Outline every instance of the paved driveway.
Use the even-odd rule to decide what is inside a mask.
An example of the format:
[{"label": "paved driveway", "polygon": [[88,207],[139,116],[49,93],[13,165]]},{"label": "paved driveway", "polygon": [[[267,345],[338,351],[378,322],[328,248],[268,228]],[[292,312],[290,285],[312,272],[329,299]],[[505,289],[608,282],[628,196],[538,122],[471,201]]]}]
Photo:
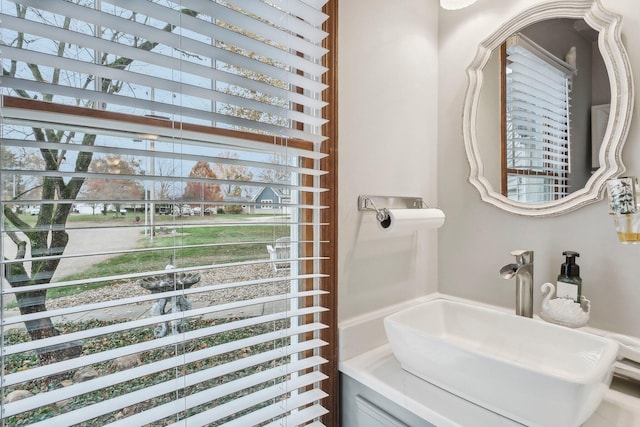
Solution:
[{"label": "paved driveway", "polygon": [[[136,248],[138,240],[142,238],[141,229],[134,227],[115,227],[91,229],[81,229],[69,230],[69,242],[64,254],[66,256],[80,254],[115,251]],[[54,275],[54,280],[59,280],[68,275],[87,268],[92,265],[117,255],[106,255],[83,256],[67,258],[61,260],[60,264]]]},{"label": "paved driveway", "polygon": [[[64,252],[64,256],[92,253],[101,253],[128,249],[137,247],[138,240],[142,238],[141,229],[135,227],[117,226],[113,227],[84,229],[74,229],[68,230],[69,242]],[[116,254],[102,254],[104,255],[78,256],[62,259],[59,266],[54,275],[54,281],[59,281],[64,277],[114,256]],[[16,250],[15,246],[9,238],[4,235],[3,248],[6,256],[10,259],[14,258]]]}]

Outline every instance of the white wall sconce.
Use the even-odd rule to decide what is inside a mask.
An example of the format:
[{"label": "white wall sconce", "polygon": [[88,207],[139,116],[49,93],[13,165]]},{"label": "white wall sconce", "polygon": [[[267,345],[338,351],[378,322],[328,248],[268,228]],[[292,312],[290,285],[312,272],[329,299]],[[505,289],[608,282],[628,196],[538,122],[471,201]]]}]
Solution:
[{"label": "white wall sconce", "polygon": [[443,9],[452,10],[461,9],[470,5],[476,2],[476,0],[440,0],[440,5]]}]

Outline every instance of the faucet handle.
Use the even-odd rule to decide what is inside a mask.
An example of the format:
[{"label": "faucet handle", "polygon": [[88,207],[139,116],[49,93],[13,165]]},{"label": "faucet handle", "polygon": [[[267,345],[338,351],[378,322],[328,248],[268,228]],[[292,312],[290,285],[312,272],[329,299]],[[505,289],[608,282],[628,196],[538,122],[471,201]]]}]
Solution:
[{"label": "faucet handle", "polygon": [[519,249],[511,251],[511,255],[515,256],[518,263],[529,263],[533,262],[533,251],[531,250],[524,250]]}]

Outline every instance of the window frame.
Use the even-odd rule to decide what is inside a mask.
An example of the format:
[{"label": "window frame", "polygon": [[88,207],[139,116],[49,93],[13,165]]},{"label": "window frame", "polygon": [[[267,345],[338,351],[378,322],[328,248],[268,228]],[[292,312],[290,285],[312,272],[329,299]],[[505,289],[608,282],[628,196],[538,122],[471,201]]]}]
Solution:
[{"label": "window frame", "polygon": [[322,145],[321,152],[328,155],[320,161],[321,167],[329,172],[320,177],[320,186],[330,190],[320,194],[320,203],[329,208],[320,212],[320,221],[329,224],[328,228],[323,226],[320,231],[320,240],[328,242],[326,248],[327,257],[320,261],[321,269],[328,277],[322,280],[323,284],[322,288],[329,292],[321,297],[321,304],[330,310],[320,314],[322,322],[328,326],[320,335],[329,344],[321,349],[321,355],[329,362],[322,366],[322,370],[328,377],[323,383],[322,388],[328,395],[323,402],[323,406],[330,409],[329,413],[323,416],[323,423],[330,427],[338,427],[340,423],[340,390],[338,360],[338,318],[337,314],[338,302],[338,191],[338,146],[338,74],[337,70],[338,60],[338,18],[339,0],[328,0],[323,10],[329,17],[322,28],[329,34],[322,45],[329,50],[323,58],[323,64],[329,69],[323,76],[323,81],[328,87],[323,94],[323,98],[327,103],[324,116],[328,121],[323,127],[323,134],[329,138]]},{"label": "window frame", "polygon": [[[328,174],[319,177],[320,185],[329,190],[319,195],[322,203],[327,203],[328,208],[315,213],[308,211],[304,212],[303,222],[317,221],[331,225],[320,229],[320,236],[314,236],[316,241],[322,241],[325,248],[326,258],[316,262],[320,263],[322,271],[326,272],[327,277],[319,280],[324,283],[320,286],[330,292],[320,298],[329,310],[321,315],[322,321],[330,327],[321,332],[321,338],[330,343],[320,351],[329,362],[323,365],[320,370],[330,377],[321,383],[321,388],[329,394],[323,401],[323,405],[331,411],[322,417],[322,422],[329,426],[339,426],[339,394],[337,342],[337,241],[338,234],[337,221],[338,182],[337,171],[338,160],[337,137],[337,71],[335,66],[337,62],[337,22],[338,0],[329,0],[322,10],[330,17],[324,24],[324,29],[330,34],[323,43],[330,51],[323,58],[323,65],[328,67],[329,71],[323,75],[322,80],[328,87],[321,96],[328,104],[322,116],[329,121],[322,126],[324,134],[329,138],[322,144],[321,152],[329,156],[319,161],[322,167],[327,167]],[[4,96],[2,100],[2,106],[69,114],[79,114],[109,119],[125,119],[137,123],[166,127],[170,127],[177,123],[150,117],[143,117],[101,110],[95,110],[22,98]],[[181,129],[197,131],[216,135],[239,136],[261,142],[275,143],[271,136],[185,123],[180,123]],[[292,147],[309,148],[312,142],[290,139],[288,145]],[[300,244],[300,250],[302,254],[312,248],[313,243]],[[302,233],[313,233],[312,227],[304,227]],[[301,240],[307,240],[307,236],[303,236]],[[302,271],[306,270],[303,262]],[[310,264],[315,261],[305,261]]]}]

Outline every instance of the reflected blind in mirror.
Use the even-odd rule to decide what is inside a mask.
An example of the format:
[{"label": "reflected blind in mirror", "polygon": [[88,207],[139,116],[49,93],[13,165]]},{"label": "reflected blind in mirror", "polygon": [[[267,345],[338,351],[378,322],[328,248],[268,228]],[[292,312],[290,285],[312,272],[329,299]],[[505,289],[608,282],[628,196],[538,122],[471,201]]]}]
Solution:
[{"label": "reflected blind in mirror", "polygon": [[513,200],[529,203],[543,203],[566,196],[568,192],[568,178],[570,161],[570,99],[571,83],[573,72],[570,66],[552,55],[522,35],[518,34],[507,39],[504,72],[504,106],[505,110],[504,157],[503,187],[507,197]]},{"label": "reflected blind in mirror", "polygon": [[314,425],[325,415],[325,318],[326,274],[322,269],[327,243],[321,239],[323,200],[324,122],[324,24],[323,1],[95,0],[52,1],[0,1],[3,75],[2,82],[1,188],[2,286],[3,421],[9,425],[184,425]]}]

